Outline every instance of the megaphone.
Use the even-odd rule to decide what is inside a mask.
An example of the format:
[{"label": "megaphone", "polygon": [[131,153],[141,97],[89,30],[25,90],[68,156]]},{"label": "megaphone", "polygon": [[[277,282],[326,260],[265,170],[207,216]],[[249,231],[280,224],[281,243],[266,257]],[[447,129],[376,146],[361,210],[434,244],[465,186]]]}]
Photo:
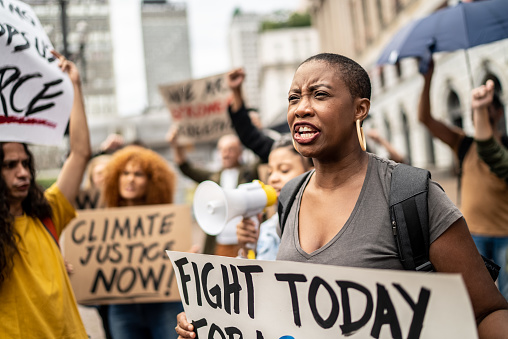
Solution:
[{"label": "megaphone", "polygon": [[198,223],[204,232],[210,235],[216,235],[222,232],[228,222],[234,218],[239,216],[246,217],[254,216],[262,212],[264,208],[275,204],[277,197],[275,189],[268,185],[263,184],[261,181],[256,180],[252,182],[239,185],[236,189],[225,189],[221,187],[213,181],[204,181],[197,186],[193,201],[193,212]]}]

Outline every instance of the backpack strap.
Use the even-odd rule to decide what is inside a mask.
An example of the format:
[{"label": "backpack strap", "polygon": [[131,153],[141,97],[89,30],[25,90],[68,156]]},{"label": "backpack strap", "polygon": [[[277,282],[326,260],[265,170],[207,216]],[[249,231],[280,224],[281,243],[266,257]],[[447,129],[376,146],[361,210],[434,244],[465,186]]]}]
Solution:
[{"label": "backpack strap", "polygon": [[280,236],[282,237],[289,210],[290,210],[298,192],[305,181],[312,172],[311,170],[294,178],[284,185],[279,195],[278,202],[278,211],[280,230],[281,231]]},{"label": "backpack strap", "polygon": [[43,219],[40,219],[43,225],[50,234],[56,243],[59,248],[60,248],[59,242],[58,238],[59,239],[56,229],[50,217],[47,217]]},{"label": "backpack strap", "polygon": [[432,265],[429,260],[429,250],[430,244],[428,224],[428,196],[430,172],[426,170],[402,164],[398,164],[394,169],[392,173],[391,185],[389,197],[389,203],[390,215],[392,226],[392,231],[396,239],[399,252],[400,259],[405,269],[410,270],[425,271],[432,270]]}]

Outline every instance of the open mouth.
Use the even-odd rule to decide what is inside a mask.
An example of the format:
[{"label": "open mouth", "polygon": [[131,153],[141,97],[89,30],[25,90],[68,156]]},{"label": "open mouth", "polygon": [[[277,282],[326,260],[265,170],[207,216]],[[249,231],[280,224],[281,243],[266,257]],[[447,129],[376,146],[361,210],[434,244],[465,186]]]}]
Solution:
[{"label": "open mouth", "polygon": [[312,142],[320,133],[318,129],[312,125],[308,124],[300,124],[294,127],[294,140],[299,143],[303,143],[301,144]]}]

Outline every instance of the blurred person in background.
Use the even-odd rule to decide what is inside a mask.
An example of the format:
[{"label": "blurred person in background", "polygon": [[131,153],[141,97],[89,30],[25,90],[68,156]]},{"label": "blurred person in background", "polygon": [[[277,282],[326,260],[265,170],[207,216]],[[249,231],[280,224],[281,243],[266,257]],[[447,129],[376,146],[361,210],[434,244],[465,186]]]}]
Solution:
[{"label": "blurred person in background", "polygon": [[[460,209],[467,221],[467,225],[480,254],[492,260],[502,268],[506,266],[506,258],[508,246],[508,186],[506,182],[491,172],[488,164],[478,156],[478,145],[474,141],[473,137],[467,136],[463,130],[456,126],[451,126],[434,118],[431,113],[430,96],[431,83],[434,70],[434,64],[432,60],[428,70],[424,77],[424,84],[421,94],[418,113],[419,121],[424,124],[432,134],[450,147],[459,160],[460,173]],[[504,113],[499,101],[492,100],[487,110],[489,116],[488,120],[493,132],[493,137],[499,142],[506,138],[501,135],[496,127]],[[500,290],[504,297],[508,300],[508,275],[505,269],[501,269],[497,282]]]},{"label": "blurred person in background", "polygon": [[[140,146],[130,145],[115,152],[105,168],[106,172],[103,185],[103,199],[105,207],[121,207],[138,206],[173,203],[176,181],[176,175],[163,158],[153,151]],[[156,339],[169,338],[176,338],[174,331],[176,324],[176,315],[183,310],[181,302],[161,302],[156,303],[112,304],[108,306],[109,328],[114,339],[126,339],[151,338]]]},{"label": "blurred person in background", "polygon": [[[172,147],[174,160],[183,174],[198,183],[208,180],[215,182],[225,189],[234,189],[241,184],[250,182],[257,179],[257,173],[256,166],[245,165],[241,164],[242,146],[238,137],[232,134],[225,135],[220,138],[217,144],[217,149],[220,155],[221,161],[221,170],[215,172],[193,166],[187,159],[184,147],[178,144],[178,135],[177,128],[173,127],[168,131],[166,138]],[[206,254],[212,254],[232,257],[236,257],[240,248],[236,234],[236,222],[229,222],[221,233],[216,236],[206,235],[203,252]]]}]

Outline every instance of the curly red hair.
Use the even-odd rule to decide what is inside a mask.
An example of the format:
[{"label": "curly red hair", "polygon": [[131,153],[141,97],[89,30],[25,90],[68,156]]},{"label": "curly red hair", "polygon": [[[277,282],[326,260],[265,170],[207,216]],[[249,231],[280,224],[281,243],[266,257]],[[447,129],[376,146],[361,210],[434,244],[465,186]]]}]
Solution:
[{"label": "curly red hair", "polygon": [[140,166],[148,177],[148,184],[146,190],[146,194],[140,205],[166,204],[173,203],[176,181],[176,175],[165,160],[160,155],[153,151],[140,146],[128,146],[115,152],[105,169],[105,174],[103,192],[103,200],[106,207],[118,207],[126,205],[125,200],[120,196],[119,187],[119,178],[126,166],[128,162],[132,161]]}]

